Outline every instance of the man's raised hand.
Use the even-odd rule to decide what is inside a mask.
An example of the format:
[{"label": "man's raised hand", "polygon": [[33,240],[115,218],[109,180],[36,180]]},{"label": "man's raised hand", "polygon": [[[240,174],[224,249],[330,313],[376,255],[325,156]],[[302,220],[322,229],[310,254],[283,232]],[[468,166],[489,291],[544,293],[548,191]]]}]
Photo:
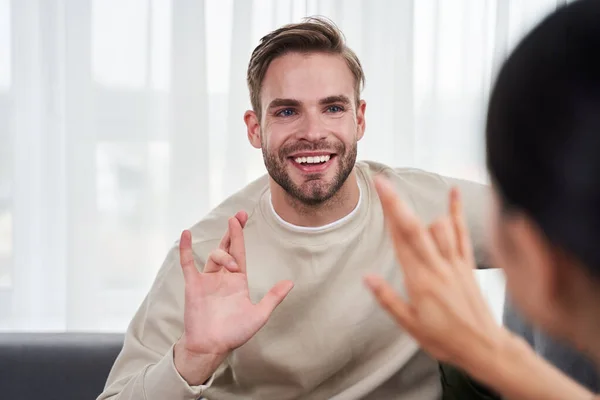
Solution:
[{"label": "man's raised hand", "polygon": [[292,281],[279,281],[257,304],[253,304],[250,299],[246,271],[246,260],[243,228],[248,218],[246,213],[240,212],[228,220],[228,229],[217,248],[210,253],[202,272],[198,271],[194,263],[191,235],[190,231],[184,231],[181,236],[180,246],[180,259],[185,281],[184,333],[175,348],[175,366],[182,376],[189,384],[198,384],[206,381],[218,366],[231,351],[243,345],[264,326],[272,312],[283,300],[293,287]]}]

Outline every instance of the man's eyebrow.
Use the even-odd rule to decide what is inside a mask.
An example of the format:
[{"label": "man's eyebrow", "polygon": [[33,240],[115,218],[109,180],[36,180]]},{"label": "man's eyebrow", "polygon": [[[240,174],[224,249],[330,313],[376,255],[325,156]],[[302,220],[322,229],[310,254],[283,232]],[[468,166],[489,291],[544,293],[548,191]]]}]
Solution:
[{"label": "man's eyebrow", "polygon": [[[289,98],[276,98],[270,102],[267,108],[269,110],[280,107],[299,107],[301,104],[301,102],[295,99]],[[320,105],[324,105],[336,103],[339,103],[347,105],[351,104],[350,100],[347,96],[343,95],[333,95],[320,99],[319,102]]]},{"label": "man's eyebrow", "polygon": [[288,107],[298,107],[300,106],[300,102],[298,100],[286,98],[276,98],[269,103],[268,108],[269,109],[273,109],[279,107],[287,106]]},{"label": "man's eyebrow", "polygon": [[335,103],[341,103],[347,105],[351,104],[350,100],[347,96],[343,95],[335,95],[333,96],[329,96],[320,100],[319,103],[322,105],[330,104]]}]

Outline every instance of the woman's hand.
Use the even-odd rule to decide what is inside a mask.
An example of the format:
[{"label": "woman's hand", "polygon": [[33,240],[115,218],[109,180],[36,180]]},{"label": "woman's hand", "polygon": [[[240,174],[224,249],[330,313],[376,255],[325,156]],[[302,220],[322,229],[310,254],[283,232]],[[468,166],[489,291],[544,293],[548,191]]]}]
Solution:
[{"label": "woman's hand", "polygon": [[452,190],[450,196],[450,212],[427,228],[421,222],[399,198],[390,184],[379,176],[376,180],[376,186],[383,208],[387,226],[391,235],[397,259],[403,270],[408,299],[403,299],[379,276],[369,276],[364,279],[379,302],[413,338],[417,340],[425,350],[438,360],[454,364],[468,371],[478,367],[479,360],[495,353],[507,333],[494,319],[480,291],[474,273],[475,264],[472,247],[464,219],[458,191]]},{"label": "woman's hand", "polygon": [[450,213],[434,223],[427,229],[400,199],[387,181],[378,177],[376,181],[376,187],[383,207],[386,223],[392,239],[397,259],[404,273],[404,281],[409,299],[403,299],[379,276],[366,276],[365,281],[383,308],[420,344],[423,349],[437,359],[460,367],[473,377],[509,399],[534,400],[593,399],[594,395],[536,354],[525,341],[515,336],[496,323],[482,295],[474,275],[473,251],[463,216],[458,190],[452,190],[450,196]]}]

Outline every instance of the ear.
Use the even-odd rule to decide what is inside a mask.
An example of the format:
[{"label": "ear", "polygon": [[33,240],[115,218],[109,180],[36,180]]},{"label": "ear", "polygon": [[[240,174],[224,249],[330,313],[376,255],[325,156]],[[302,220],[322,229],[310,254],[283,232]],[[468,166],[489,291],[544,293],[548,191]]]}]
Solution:
[{"label": "ear", "polygon": [[262,146],[261,138],[260,123],[257,116],[255,112],[251,110],[247,110],[244,115],[244,121],[246,125],[247,129],[247,133],[248,139],[251,145],[257,149],[260,149]]},{"label": "ear", "polygon": [[581,307],[582,298],[590,298],[590,294],[596,295],[597,289],[595,282],[571,255],[551,243],[539,227],[530,220],[523,218],[515,228],[513,240],[519,243],[524,255],[523,262],[519,267],[528,269],[529,273],[523,275],[527,277],[527,292],[524,300],[532,322],[541,327],[549,334],[557,338],[569,339],[577,345],[582,346],[581,342],[577,343],[577,339],[581,339],[581,328],[580,321],[590,321],[590,308]]},{"label": "ear", "polygon": [[358,105],[357,110],[357,115],[358,135],[357,140],[361,140],[364,135],[365,130],[366,126],[365,116],[366,108],[366,104],[365,100],[361,100]]},{"label": "ear", "polygon": [[548,319],[551,313],[558,311],[556,307],[561,297],[561,282],[563,278],[564,265],[561,265],[565,258],[559,256],[558,252],[550,242],[539,226],[526,215],[521,214],[511,218],[510,227],[507,233],[511,236],[511,240],[523,262],[520,267],[529,269],[528,274],[523,274],[528,281],[530,306],[537,308],[536,312],[545,314],[544,319]]}]

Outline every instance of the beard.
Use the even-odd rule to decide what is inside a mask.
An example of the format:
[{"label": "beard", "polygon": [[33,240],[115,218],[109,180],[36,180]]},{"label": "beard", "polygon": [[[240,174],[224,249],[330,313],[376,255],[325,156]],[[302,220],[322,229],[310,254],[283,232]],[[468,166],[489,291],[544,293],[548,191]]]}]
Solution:
[{"label": "beard", "polygon": [[[263,142],[262,150],[265,166],[271,178],[293,198],[306,206],[313,207],[321,205],[334,197],[341,188],[354,168],[357,156],[357,141],[348,147],[342,142],[329,143],[325,140],[316,143],[304,142],[296,142],[283,146],[276,152],[269,152]],[[289,154],[303,151],[329,151],[336,154],[333,161],[337,163],[337,170],[335,176],[329,182],[324,181],[321,173],[307,175],[305,181],[298,185],[292,179],[287,170]]]}]

